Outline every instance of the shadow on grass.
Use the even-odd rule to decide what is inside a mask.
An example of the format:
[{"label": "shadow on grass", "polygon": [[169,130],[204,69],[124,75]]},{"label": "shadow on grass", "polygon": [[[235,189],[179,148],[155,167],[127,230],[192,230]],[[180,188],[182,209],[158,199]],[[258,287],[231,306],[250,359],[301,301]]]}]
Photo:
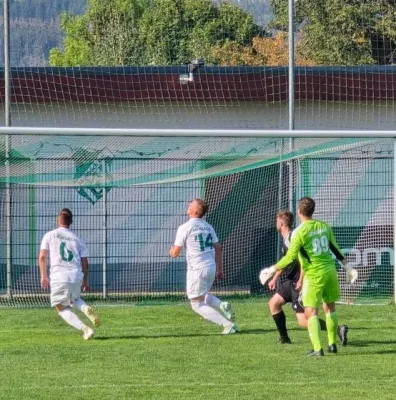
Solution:
[{"label": "shadow on grass", "polygon": [[348,342],[347,348],[348,347],[366,347],[374,345],[396,345],[396,340],[376,340],[369,339],[365,340],[355,340]]},{"label": "shadow on grass", "polygon": [[380,350],[376,351],[374,347],[371,347],[371,351],[367,350],[351,353],[343,350],[339,351],[336,355],[328,354],[324,353],[329,357],[345,357],[365,356],[372,355],[370,356],[381,355],[388,355],[386,354],[392,355],[396,354],[396,348],[394,349],[384,350]]},{"label": "shadow on grass", "polygon": [[[221,335],[221,331],[220,333],[200,333],[178,334],[164,334],[152,335],[148,334],[136,335],[127,335],[105,336],[96,336],[94,340],[110,340],[133,339],[139,339],[143,338],[150,339],[173,338],[180,338],[199,337],[220,336],[224,336],[226,335]],[[257,335],[269,333],[276,331],[276,329],[244,329],[240,331],[235,335]]]}]

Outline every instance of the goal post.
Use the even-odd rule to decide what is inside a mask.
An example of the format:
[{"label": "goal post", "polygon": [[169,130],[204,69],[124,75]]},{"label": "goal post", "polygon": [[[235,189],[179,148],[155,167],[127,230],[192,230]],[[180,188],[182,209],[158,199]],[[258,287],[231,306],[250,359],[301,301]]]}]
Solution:
[{"label": "goal post", "polygon": [[[183,258],[173,260],[167,255],[178,226],[186,220],[185,211],[187,202],[195,197],[204,197],[209,203],[208,221],[213,224],[224,247],[225,281],[215,283],[214,290],[224,296],[237,296],[271,295],[257,280],[260,269],[277,261],[279,242],[275,226],[275,215],[280,208],[290,208],[290,190],[294,202],[304,195],[311,195],[317,202],[316,217],[329,222],[333,227],[339,244],[359,272],[359,279],[356,285],[346,285],[344,272],[339,268],[343,303],[388,303],[394,299],[394,231],[395,143],[396,131],[324,131],[194,130],[35,128],[0,128],[0,135],[7,135],[10,143],[9,164],[5,169],[5,151],[0,152],[0,201],[2,216],[7,203],[4,186],[7,181],[11,186],[12,196],[10,225],[2,218],[0,239],[2,272],[6,263],[6,236],[11,234],[11,265],[9,294],[6,287],[4,274],[0,274],[0,305],[37,306],[48,304],[48,293],[40,289],[37,262],[40,240],[45,232],[55,227],[55,220],[60,208],[70,207],[75,215],[73,228],[85,240],[90,251],[91,275],[91,297],[107,302],[160,298],[180,300],[184,298],[185,262]],[[34,200],[35,224],[30,220]],[[288,144],[293,137],[293,148]],[[36,251],[31,251],[33,240]]]}]

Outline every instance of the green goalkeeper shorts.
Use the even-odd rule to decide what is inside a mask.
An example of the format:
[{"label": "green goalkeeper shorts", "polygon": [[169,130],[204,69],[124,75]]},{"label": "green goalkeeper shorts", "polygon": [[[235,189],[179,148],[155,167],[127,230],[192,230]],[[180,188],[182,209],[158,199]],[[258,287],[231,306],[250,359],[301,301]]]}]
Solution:
[{"label": "green goalkeeper shorts", "polygon": [[340,288],[336,269],[334,269],[321,275],[316,277],[308,276],[304,276],[302,291],[302,299],[304,307],[320,308],[322,301],[328,304],[333,303],[339,300],[340,296]]}]

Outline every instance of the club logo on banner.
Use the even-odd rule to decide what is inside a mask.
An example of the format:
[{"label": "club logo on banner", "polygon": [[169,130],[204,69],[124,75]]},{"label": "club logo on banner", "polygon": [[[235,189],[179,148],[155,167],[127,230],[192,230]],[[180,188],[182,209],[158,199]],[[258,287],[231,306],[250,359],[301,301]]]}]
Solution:
[{"label": "club logo on banner", "polygon": [[108,186],[108,182],[112,181],[111,169],[114,158],[114,154],[107,149],[96,151],[90,151],[83,149],[79,149],[73,154],[73,158],[75,165],[75,169],[74,180],[79,182],[82,185],[76,188],[78,194],[88,200],[92,204],[94,204],[102,198],[104,193],[110,192],[112,186]]}]

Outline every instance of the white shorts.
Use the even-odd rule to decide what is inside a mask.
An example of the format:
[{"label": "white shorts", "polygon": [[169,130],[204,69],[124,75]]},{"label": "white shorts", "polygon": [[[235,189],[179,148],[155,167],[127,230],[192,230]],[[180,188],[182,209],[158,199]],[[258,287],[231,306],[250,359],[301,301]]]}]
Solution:
[{"label": "white shorts", "polygon": [[215,278],[216,270],[216,266],[214,265],[212,266],[204,267],[198,270],[187,270],[187,286],[186,290],[188,298],[190,299],[198,297],[204,295],[209,292],[213,284]]},{"label": "white shorts", "polygon": [[50,295],[51,305],[53,307],[57,305],[69,306],[75,301],[79,299],[81,294],[81,286],[82,282],[80,280],[76,282],[68,283],[55,283],[51,284],[51,291]]}]

